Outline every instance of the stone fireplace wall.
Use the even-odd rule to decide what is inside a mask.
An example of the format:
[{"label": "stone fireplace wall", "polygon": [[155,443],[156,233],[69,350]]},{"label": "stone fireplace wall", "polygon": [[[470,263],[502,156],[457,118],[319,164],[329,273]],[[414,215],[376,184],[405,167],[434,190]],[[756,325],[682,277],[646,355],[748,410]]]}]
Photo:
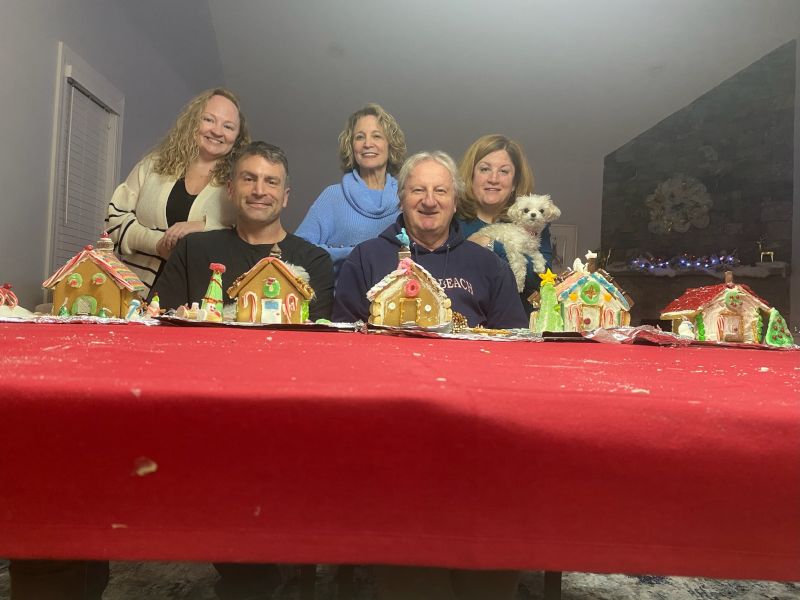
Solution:
[{"label": "stone fireplace wall", "polygon": [[[774,260],[787,263],[791,260],[793,189],[796,49],[796,41],[784,44],[605,157],[601,233],[602,256],[610,255],[607,269],[621,277],[633,275],[629,260],[647,254],[668,259],[684,253],[699,256],[734,250],[742,265],[754,265],[761,259],[758,242],[773,252]],[[768,270],[769,288],[781,297],[773,300],[788,319],[789,267]],[[661,298],[656,290],[667,288],[652,276],[654,293],[634,298],[637,303],[653,301],[654,307],[641,306],[637,312],[648,319],[672,298]],[[647,289],[647,276],[638,273],[636,287]],[[758,278],[763,275],[752,269],[744,274]],[[696,287],[696,272],[691,283],[681,287]],[[709,276],[706,286],[720,280]]]}]

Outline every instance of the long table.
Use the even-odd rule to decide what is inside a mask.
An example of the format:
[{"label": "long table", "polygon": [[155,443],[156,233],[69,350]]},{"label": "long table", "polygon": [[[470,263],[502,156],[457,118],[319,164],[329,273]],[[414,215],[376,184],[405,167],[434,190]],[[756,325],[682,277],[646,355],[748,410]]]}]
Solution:
[{"label": "long table", "polygon": [[800,353],[701,347],[680,348],[589,343],[537,343],[420,339],[356,333],[126,325],[0,324],[0,556],[13,557],[434,565],[467,568],[512,568],[557,571],[618,572],[784,580],[800,580]]}]

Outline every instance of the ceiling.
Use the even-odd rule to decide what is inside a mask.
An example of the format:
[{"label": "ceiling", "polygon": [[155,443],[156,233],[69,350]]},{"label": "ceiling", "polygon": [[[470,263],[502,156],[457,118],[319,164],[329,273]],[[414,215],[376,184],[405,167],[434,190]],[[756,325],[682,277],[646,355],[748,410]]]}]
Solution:
[{"label": "ceiling", "polygon": [[[338,179],[336,137],[348,115],[367,101],[377,101],[395,115],[406,134],[409,150],[444,149],[458,159],[468,144],[481,134],[500,131],[520,140],[528,151],[541,191],[560,190],[566,219],[588,196],[599,205],[601,191],[596,183],[603,156],[783,43],[800,36],[800,0],[491,0],[417,0],[364,2],[356,0],[207,0],[226,84],[241,96],[255,136],[282,145],[288,152],[293,178],[289,224],[294,226],[322,188]],[[586,186],[568,183],[569,177],[586,178]]]}]

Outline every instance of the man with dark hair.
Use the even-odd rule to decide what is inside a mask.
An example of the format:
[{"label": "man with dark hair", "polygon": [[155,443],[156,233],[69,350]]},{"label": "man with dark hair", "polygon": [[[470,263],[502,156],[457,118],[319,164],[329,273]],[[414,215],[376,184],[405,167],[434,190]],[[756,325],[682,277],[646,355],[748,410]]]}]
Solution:
[{"label": "man with dark hair", "polygon": [[309,284],[316,294],[309,307],[310,320],[330,317],[333,295],[333,275],[331,258],[326,251],[284,230],[280,220],[280,213],[288,205],[289,191],[288,163],[285,153],[278,147],[258,140],[243,147],[235,157],[228,189],[230,201],[234,203],[237,214],[235,228],[189,234],[179,241],[152,287],[151,296],[158,294],[161,307],[167,309],[202,300],[208,287],[210,277],[209,264],[220,263],[227,267],[222,276],[222,287],[225,291],[236,279],[265,257],[278,254],[283,262],[305,269],[309,276]]},{"label": "man with dark hair", "polygon": [[[315,296],[309,307],[309,319],[329,318],[333,299],[333,270],[331,258],[326,251],[286,231],[280,222],[280,213],[288,205],[289,189],[289,170],[286,155],[279,147],[258,140],[242,148],[233,159],[231,178],[228,184],[229,199],[234,205],[237,213],[235,228],[189,234],[178,242],[152,288],[151,295],[158,294],[161,308],[176,308],[187,303],[198,302],[204,297],[209,284],[211,263],[221,263],[227,268],[222,275],[222,289],[227,290],[236,278],[246,272],[262,259],[279,252],[282,261],[307,270]],[[221,577],[216,585],[217,596],[223,600],[241,600],[266,597],[282,582],[279,566],[270,564],[248,564],[214,563]]]}]

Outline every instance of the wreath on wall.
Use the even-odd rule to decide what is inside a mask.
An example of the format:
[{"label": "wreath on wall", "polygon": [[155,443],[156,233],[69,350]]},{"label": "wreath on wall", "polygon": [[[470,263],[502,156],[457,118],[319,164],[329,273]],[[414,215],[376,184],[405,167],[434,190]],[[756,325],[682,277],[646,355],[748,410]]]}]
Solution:
[{"label": "wreath on wall", "polygon": [[703,229],[709,225],[709,209],[713,206],[713,202],[706,188],[700,181],[682,174],[678,174],[658,184],[653,193],[646,198],[645,203],[650,212],[649,231],[656,234],[665,235],[673,231],[685,234],[692,227]]}]

